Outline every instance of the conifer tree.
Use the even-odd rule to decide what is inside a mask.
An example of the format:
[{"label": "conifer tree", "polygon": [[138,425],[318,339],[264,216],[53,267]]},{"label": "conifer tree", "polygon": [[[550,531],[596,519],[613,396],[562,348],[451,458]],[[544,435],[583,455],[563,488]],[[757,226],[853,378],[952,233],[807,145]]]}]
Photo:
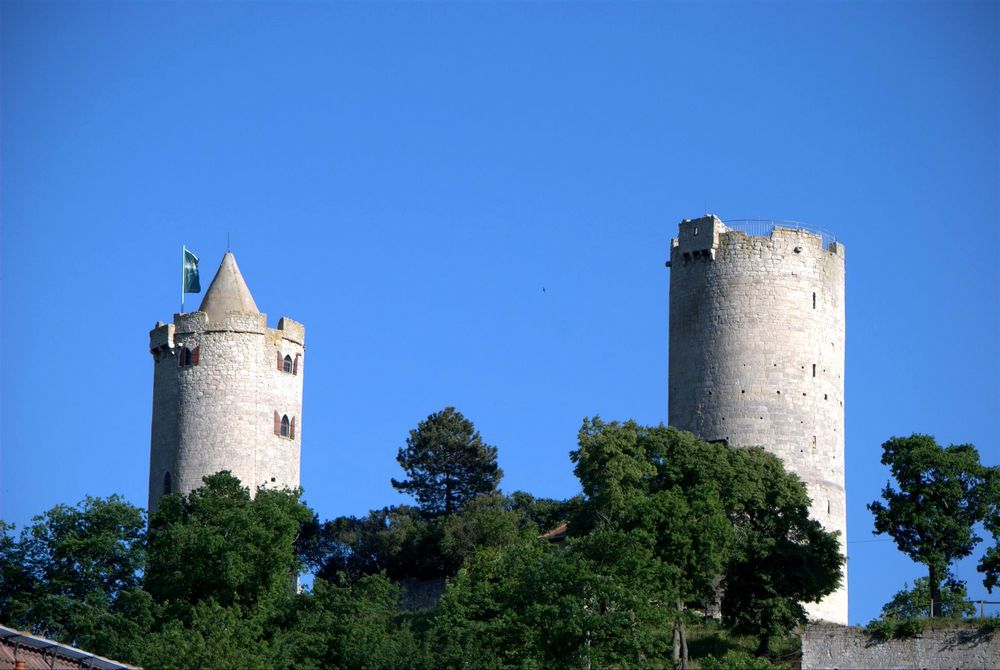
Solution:
[{"label": "conifer tree", "polygon": [[410,478],[401,481],[391,479],[392,487],[414,496],[426,516],[432,517],[455,512],[466,502],[479,496],[495,493],[503,473],[497,465],[497,448],[485,443],[472,423],[453,407],[447,407],[441,411],[430,415],[411,430],[405,446],[398,451],[397,460]]}]

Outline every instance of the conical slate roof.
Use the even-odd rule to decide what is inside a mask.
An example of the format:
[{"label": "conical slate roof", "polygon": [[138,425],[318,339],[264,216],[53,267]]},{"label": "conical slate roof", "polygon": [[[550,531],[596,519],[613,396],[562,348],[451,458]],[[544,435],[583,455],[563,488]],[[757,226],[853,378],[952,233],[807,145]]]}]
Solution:
[{"label": "conical slate roof", "polygon": [[203,299],[199,311],[206,312],[211,321],[221,321],[230,312],[237,312],[253,314],[260,313],[242,276],[232,253],[227,251],[214,278]]}]

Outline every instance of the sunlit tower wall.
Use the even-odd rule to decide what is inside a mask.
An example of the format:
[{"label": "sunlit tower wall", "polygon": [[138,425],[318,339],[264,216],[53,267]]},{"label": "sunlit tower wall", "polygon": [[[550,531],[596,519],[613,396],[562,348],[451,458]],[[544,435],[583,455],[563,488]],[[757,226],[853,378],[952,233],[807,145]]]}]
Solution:
[{"label": "sunlit tower wall", "polygon": [[286,317],[279,320],[276,328],[267,328],[267,316],[259,311],[231,253],[227,252],[197,312],[175,314],[171,324],[158,323],[149,335],[154,365],[149,484],[149,510],[154,511],[161,496],[172,492],[187,493],[201,485],[204,476],[228,469],[253,493],[260,487],[299,487],[304,359],[304,326]]},{"label": "sunlit tower wall", "polygon": [[[841,552],[846,556],[846,507],[844,449],[845,280],[845,249],[829,233],[796,223],[745,221],[725,223],[711,215],[680,222],[678,237],[672,240],[670,258],[668,412],[669,424],[711,441],[723,441],[734,446],[761,446],[782,459],[787,469],[803,479],[811,499],[811,515],[829,531],[840,531]],[[848,624],[846,565],[841,588],[819,603],[806,606],[810,618]]]}]

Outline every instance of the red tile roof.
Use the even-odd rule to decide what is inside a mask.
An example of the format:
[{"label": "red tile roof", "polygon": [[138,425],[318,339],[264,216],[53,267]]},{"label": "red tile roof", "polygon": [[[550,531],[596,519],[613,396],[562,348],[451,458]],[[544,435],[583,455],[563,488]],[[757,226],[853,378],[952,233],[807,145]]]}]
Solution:
[{"label": "red tile roof", "polygon": [[538,539],[544,539],[553,542],[558,542],[564,540],[568,532],[568,523],[564,523],[554,529],[540,535]]},{"label": "red tile roof", "polygon": [[0,670],[11,670],[22,667],[26,670],[73,669],[118,670],[141,670],[134,666],[114,661],[76,648],[0,625]]}]

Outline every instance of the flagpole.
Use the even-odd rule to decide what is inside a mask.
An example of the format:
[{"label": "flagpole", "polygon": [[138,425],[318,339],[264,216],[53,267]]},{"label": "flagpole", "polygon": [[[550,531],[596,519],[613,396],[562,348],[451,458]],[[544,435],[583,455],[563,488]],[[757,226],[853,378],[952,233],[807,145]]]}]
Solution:
[{"label": "flagpole", "polygon": [[184,268],[186,245],[182,245],[182,266],[181,279],[182,277],[181,286],[181,313],[184,314]]}]

